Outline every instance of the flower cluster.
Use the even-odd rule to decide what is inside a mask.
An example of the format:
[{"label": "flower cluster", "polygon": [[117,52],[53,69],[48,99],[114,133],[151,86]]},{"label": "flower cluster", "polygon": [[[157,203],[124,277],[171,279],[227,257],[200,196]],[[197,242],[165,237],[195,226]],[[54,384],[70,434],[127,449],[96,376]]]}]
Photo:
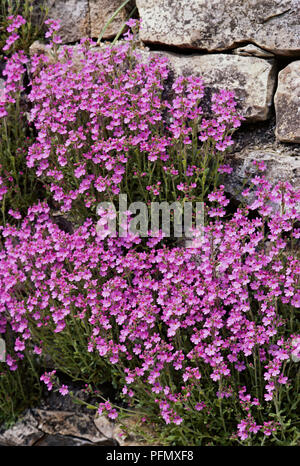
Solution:
[{"label": "flower cluster", "polygon": [[2,201],[4,195],[7,193],[8,189],[7,185],[4,182],[3,178],[0,175],[0,201]]},{"label": "flower cluster", "polygon": [[[166,199],[173,177],[167,176],[166,168],[175,165],[178,173],[176,185],[185,180],[191,190],[199,190],[199,173],[188,174],[193,165],[203,165],[201,173],[206,173],[211,157],[215,164],[219,159],[218,153],[232,144],[231,133],[240,123],[241,117],[237,114],[232,93],[223,91],[215,95],[212,110],[213,118],[202,122],[202,134],[206,133],[205,142],[210,145],[208,158],[197,138],[198,127],[202,118],[201,100],[204,94],[203,81],[197,77],[179,77],[174,81],[170,98],[164,99],[165,83],[170,78],[167,58],[161,56],[133,50],[130,41],[114,47],[97,48],[91,40],[82,40],[77,48],[63,47],[57,50],[57,62],[50,64],[47,56],[33,56],[33,72],[39,70],[33,79],[29,98],[32,103],[31,118],[38,132],[36,141],[29,150],[27,162],[29,167],[34,167],[38,177],[43,177],[49,184],[54,200],[60,203],[65,211],[70,210],[76,201],[80,200],[88,209],[103,199],[111,198],[125,190],[135,198],[158,196],[157,183],[164,179],[165,187],[159,194]],[[50,21],[49,37],[58,29],[58,24]]]},{"label": "flower cluster", "polygon": [[17,32],[17,31],[22,25],[26,24],[26,20],[20,15],[16,15],[18,16],[8,16],[9,25],[8,25],[6,29],[10,34],[7,39],[5,44],[3,47],[3,51],[8,51],[11,47],[20,37]]},{"label": "flower cluster", "polygon": [[248,414],[247,418],[242,420],[238,425],[238,436],[241,440],[245,440],[249,438],[253,434],[257,434],[262,429],[264,436],[271,436],[272,432],[276,432],[278,427],[278,423],[271,421],[265,421],[262,425],[258,425],[252,416]]},{"label": "flower cluster", "polygon": [[110,419],[116,419],[118,416],[117,410],[116,409],[112,407],[111,403],[108,401],[99,404],[98,410],[98,414],[102,414],[105,412]]},{"label": "flower cluster", "polygon": [[[20,180],[26,169],[25,159],[22,155],[26,149],[26,138],[27,122],[25,116],[22,94],[25,89],[24,82],[24,77],[29,60],[25,53],[21,50],[11,51],[9,57],[5,57],[6,63],[1,75],[5,78],[3,89],[0,89],[0,200],[5,204],[6,198],[11,199],[15,191],[20,192],[20,184],[24,184]],[[26,22],[20,15],[15,18],[9,17],[10,24],[6,30],[11,33],[3,50],[7,50],[8,44],[14,42],[20,37],[14,32]],[[2,207],[3,219],[5,216],[4,207]],[[22,163],[24,159],[24,166]]]},{"label": "flower cluster", "polygon": [[[261,172],[251,180],[257,192],[243,191],[245,202],[233,212],[228,209],[229,201],[222,185],[218,185],[218,174],[231,173],[231,167],[223,163],[223,152],[232,145],[232,134],[242,121],[232,92],[224,89],[212,96],[211,114],[205,113],[201,107],[204,91],[203,81],[196,76],[172,78],[166,60],[160,54],[134,50],[131,30],[127,31],[124,42],[114,47],[99,47],[87,38],[75,47],[59,47],[58,22],[48,19],[49,55],[32,56],[29,100],[32,104],[30,118],[37,135],[27,153],[27,164],[45,184],[58,206],[78,220],[70,232],[60,227],[47,202],[32,203],[24,219],[16,206],[6,207],[13,223],[1,225],[0,274],[0,335],[10,331],[14,347],[8,351],[6,362],[12,374],[31,353],[41,362],[46,355],[54,365],[40,379],[50,391],[58,387],[58,371],[89,384],[110,381],[128,406],[147,406],[147,419],[151,407],[172,430],[190,419],[203,430],[213,428],[216,407],[224,429],[239,441],[250,441],[254,435],[268,437],[283,427],[280,404],[291,386],[299,356],[299,341],[293,313],[300,307],[299,277],[300,265],[296,251],[300,236],[298,203],[300,195],[288,182],[272,186]],[[109,223],[116,221],[116,211],[96,207],[100,201],[112,201],[120,193],[126,193],[131,201],[143,199],[149,206],[150,200],[205,200],[205,223],[203,235],[196,231],[190,248],[184,248],[165,241],[163,231],[143,242],[137,234],[111,235]],[[10,106],[19,106],[28,59],[21,50],[11,54],[4,71],[5,87],[0,96],[0,114],[5,132]],[[5,157],[12,162],[14,171],[1,166],[0,199],[5,198],[13,175],[18,182],[17,151]],[[7,49],[15,42],[24,20],[20,16],[9,19]],[[117,406],[100,396],[99,412],[114,420],[118,415]],[[132,214],[128,210],[119,226],[126,228]],[[63,397],[70,392],[63,384],[58,390]],[[277,419],[269,419],[273,406]],[[136,20],[130,20],[128,26],[136,28]],[[96,225],[94,212],[101,218]],[[258,168],[262,173],[265,167],[258,163]]]},{"label": "flower cluster", "polygon": [[232,91],[222,90],[219,93],[212,96],[212,110],[215,114],[217,118],[209,120],[205,119],[201,122],[199,140],[201,141],[205,141],[212,137],[216,142],[216,149],[223,152],[228,147],[232,145],[233,141],[230,135],[225,135],[229,125],[237,129],[241,123],[241,116],[238,116],[236,109],[237,104],[234,98],[234,94]]},{"label": "flower cluster", "polygon": [[60,22],[56,20],[50,19],[49,19],[45,21],[46,26],[47,24],[48,29],[45,35],[46,38],[51,38],[52,45],[53,44],[60,44],[62,41],[62,39],[56,34],[58,30],[59,32],[60,26]]},{"label": "flower cluster", "polygon": [[47,373],[47,372],[40,377],[40,380],[44,382],[47,387],[47,388],[50,392],[52,390],[54,381],[53,380],[56,373],[56,370],[54,370],[52,371]]},{"label": "flower cluster", "polygon": [[[253,216],[253,202],[246,208],[237,210],[229,221],[221,222],[212,212],[212,205],[206,209],[212,220],[206,225],[204,239],[196,249],[157,247],[138,253],[134,248],[135,238],[99,238],[92,220],[88,220],[71,235],[61,230],[50,219],[48,206],[40,204],[31,208],[20,229],[10,226],[3,228],[4,247],[0,254],[1,314],[1,326],[4,330],[7,318],[16,335],[15,352],[20,355],[27,345],[35,344],[36,330],[58,333],[65,332],[73,319],[84,322],[87,353],[93,354],[110,366],[119,368],[124,385],[123,395],[137,391],[141,381],[149,394],[154,396],[162,417],[166,422],[181,423],[182,417],[176,410],[179,400],[188,410],[205,411],[206,400],[192,402],[191,393],[200,392],[204,372],[216,387],[216,396],[220,399],[232,399],[233,381],[240,374],[255,373],[266,384],[263,399],[258,391],[253,398],[245,394],[246,388],[240,387],[238,396],[244,408],[273,400],[281,386],[288,383],[286,368],[291,362],[297,336],[289,327],[291,310],[300,307],[299,279],[299,262],[295,257],[284,252],[287,241],[292,242],[300,236],[295,224],[299,217],[296,208],[300,195],[286,183],[273,188],[263,176],[253,178],[258,187],[255,202],[261,213]],[[260,429],[249,413],[249,418],[241,421],[238,428],[240,438],[246,438],[246,431],[256,432]],[[209,196],[213,204],[223,209],[226,202],[222,187]],[[286,305],[290,305],[289,316],[284,311]],[[48,387],[52,380],[46,374]]]},{"label": "flower cluster", "polygon": [[16,104],[16,95],[18,95],[24,90],[23,83],[23,76],[26,70],[26,65],[29,61],[25,54],[21,51],[17,51],[7,60],[5,68],[2,73],[6,80],[4,89],[1,90],[0,99],[0,118],[7,115],[7,111],[6,106],[9,104]]}]

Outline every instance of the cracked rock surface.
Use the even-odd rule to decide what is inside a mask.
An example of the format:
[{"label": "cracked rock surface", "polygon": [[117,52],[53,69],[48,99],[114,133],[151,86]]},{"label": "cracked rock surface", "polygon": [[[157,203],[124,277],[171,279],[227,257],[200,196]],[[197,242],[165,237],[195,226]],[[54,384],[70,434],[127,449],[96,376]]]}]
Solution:
[{"label": "cracked rock surface", "polygon": [[[124,432],[124,426],[117,421],[113,421],[104,416],[99,416],[96,410],[87,409],[84,405],[75,403],[69,395],[63,397],[54,392],[49,392],[41,402],[38,407],[27,409],[19,419],[18,422],[6,430],[0,427],[0,446],[95,446],[99,445],[114,446],[122,446],[145,445],[135,434],[129,432],[134,430],[134,419],[127,420],[125,429],[127,433]],[[97,403],[83,390],[72,387],[72,391],[78,400],[85,402],[91,403],[96,406]]]},{"label": "cracked rock surface", "polygon": [[300,59],[291,63],[280,72],[278,78],[278,87],[274,98],[277,122],[276,127],[276,136],[280,142],[287,142],[300,143]]},{"label": "cracked rock surface", "polygon": [[125,434],[122,427],[117,423],[110,421],[106,417],[70,411],[65,411],[42,409],[28,409],[17,423],[0,434],[0,446],[94,446],[98,445],[117,446],[124,446],[145,445],[133,435]]},{"label": "cracked rock surface", "polygon": [[168,58],[170,68],[174,71],[176,77],[181,75],[186,76],[192,75],[199,76],[203,78],[205,88],[209,90],[210,94],[218,91],[223,88],[233,90],[239,103],[239,109],[248,122],[265,121],[269,116],[274,91],[276,76],[276,68],[273,60],[266,60],[253,56],[246,56],[222,54],[194,55],[183,56],[178,54],[165,52],[149,52],[164,56]]},{"label": "cracked rock surface", "polygon": [[143,27],[141,31],[141,39],[148,43],[152,43],[203,50],[210,52],[221,51],[232,49],[242,43],[249,42],[277,55],[294,56],[300,56],[300,0],[170,0],[136,0]]}]

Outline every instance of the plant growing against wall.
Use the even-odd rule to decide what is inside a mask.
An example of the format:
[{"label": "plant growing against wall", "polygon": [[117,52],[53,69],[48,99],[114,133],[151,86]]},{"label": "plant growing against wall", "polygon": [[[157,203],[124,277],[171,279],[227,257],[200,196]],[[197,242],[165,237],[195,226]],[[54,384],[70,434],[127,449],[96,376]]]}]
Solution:
[{"label": "plant growing against wall", "polygon": [[[52,389],[56,370],[97,387],[109,380],[130,405],[138,405],[142,418],[152,420],[159,415],[169,428],[170,439],[183,444],[187,440],[193,444],[228,444],[229,439],[254,444],[274,442],[285,444],[297,440],[294,413],[298,380],[294,356],[299,358],[299,337],[294,316],[299,304],[299,264],[295,249],[300,230],[296,227],[298,194],[287,183],[273,188],[264,178],[257,176],[254,180],[258,187],[256,199],[235,213],[229,221],[221,221],[227,202],[222,187],[210,194],[207,209],[208,221],[203,239],[195,249],[168,248],[158,243],[149,247],[147,252],[136,252],[134,246],[141,239],[137,237],[100,239],[90,219],[71,235],[60,230],[49,218],[49,207],[41,204],[33,207],[19,229],[8,226],[3,231],[4,242],[0,258],[0,281],[3,292],[1,312],[3,329],[8,321],[16,336],[14,349],[21,354],[27,348],[39,354],[44,353],[52,358],[55,370],[41,379]],[[116,405],[102,401],[98,412],[106,412],[112,419],[118,415]]]},{"label": "plant growing against wall", "polygon": [[[62,206],[62,210],[79,209],[84,216],[95,212],[97,204],[104,200],[112,200],[120,193],[126,192],[130,200],[141,200],[148,202],[154,199],[164,201],[192,199],[203,200],[211,187],[217,185],[219,168],[223,159],[223,151],[233,143],[231,136],[235,128],[239,127],[241,118],[237,113],[233,92],[223,91],[213,97],[212,118],[204,118],[201,106],[204,85],[199,77],[177,78],[173,83],[169,101],[164,96],[165,84],[169,76],[167,60],[156,55],[147,56],[134,49],[131,32],[125,34],[127,41],[117,46],[96,50],[90,41],[83,41],[77,50],[66,47],[58,48],[57,24],[52,23],[49,35],[53,33],[52,53],[58,58],[55,63],[49,64],[46,56],[34,57],[33,71],[42,68],[34,77],[29,98],[32,103],[31,118],[38,132],[36,141],[29,149],[28,166],[36,169],[36,175],[49,185],[54,199]],[[135,28],[136,20],[130,20],[129,24]]]},{"label": "plant growing against wall", "polygon": [[[0,403],[9,411],[4,387],[13,387],[25,365],[38,360],[41,368],[46,355],[53,367],[40,377],[49,390],[58,389],[63,397],[68,393],[68,386],[59,384],[59,373],[99,391],[105,381],[115,389],[111,399],[101,398],[96,410],[112,419],[134,410],[141,424],[154,423],[166,443],[175,445],[296,444],[298,440],[296,425],[297,364],[299,360],[299,335],[295,315],[300,305],[298,241],[299,237],[299,193],[286,182],[272,186],[261,173],[251,180],[256,190],[253,200],[248,189],[244,191],[245,202],[233,212],[228,211],[228,201],[218,175],[231,170],[224,163],[224,151],[233,143],[231,135],[240,122],[233,93],[225,90],[212,97],[211,115],[203,115],[201,104],[204,89],[202,80],[196,77],[171,79],[166,61],[157,55],[146,56],[136,50],[129,30],[122,44],[93,50],[93,41],[83,39],[77,48],[60,47],[59,23],[48,19],[49,54],[32,57],[30,92],[30,123],[34,125],[35,137],[25,148],[27,166],[45,185],[59,209],[78,221],[71,232],[64,231],[54,222],[52,209],[45,201],[33,202],[24,216],[6,204],[14,202],[12,183],[21,186],[16,162],[18,142],[26,140],[26,133],[14,133],[22,106],[21,101],[25,88],[23,77],[29,59],[21,50],[14,51],[7,61],[5,87],[1,97],[1,126],[5,139],[0,190],[3,217],[0,254],[0,332],[6,339],[8,350],[6,363],[1,363],[5,375],[0,380]],[[159,236],[143,240],[137,235],[101,237],[97,229],[96,206],[101,201],[114,201],[119,193],[126,193],[131,201],[204,201],[205,213],[204,233],[189,249],[167,243]],[[11,22],[12,31],[21,27],[23,20],[18,17]],[[33,362],[29,373],[35,381],[37,373]],[[5,224],[7,212],[13,221]],[[135,21],[130,19],[129,26],[136,27]]]},{"label": "plant growing against wall", "polygon": [[[33,6],[32,2],[26,1],[22,8],[19,2],[2,2],[2,8],[7,14],[3,14],[1,42],[6,64],[2,72],[4,83],[3,88],[0,88],[0,196],[2,217],[1,221],[5,223],[8,211],[12,209],[17,212],[16,216],[20,218],[21,213],[25,213],[29,205],[36,201],[41,192],[40,184],[26,165],[26,159],[28,148],[33,143],[33,128],[28,123],[27,115],[28,105],[25,91],[27,86],[26,82],[29,59],[26,53],[32,41],[40,34],[40,26],[33,27],[31,23]],[[24,13],[24,17],[19,14],[13,15],[16,11]]]}]

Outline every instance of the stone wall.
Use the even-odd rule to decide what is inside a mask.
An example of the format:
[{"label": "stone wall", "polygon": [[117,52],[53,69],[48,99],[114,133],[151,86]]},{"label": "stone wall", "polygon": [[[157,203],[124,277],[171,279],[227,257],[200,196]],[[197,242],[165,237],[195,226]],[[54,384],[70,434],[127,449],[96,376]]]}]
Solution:
[{"label": "stone wall", "polygon": [[[269,176],[273,179],[287,179],[300,188],[300,0],[132,0],[131,4],[120,12],[106,31],[104,38],[109,39],[114,38],[135,2],[137,13],[142,20],[140,38],[150,53],[167,55],[175,74],[203,76],[206,87],[212,91],[221,88],[234,89],[246,122],[236,134],[237,144],[232,155],[236,173],[228,182],[228,191],[234,191],[238,180],[250,174],[251,160],[262,159],[267,161]],[[124,0],[48,0],[49,16],[61,19],[63,43],[74,43],[84,36],[96,38],[113,12],[122,4]]]}]

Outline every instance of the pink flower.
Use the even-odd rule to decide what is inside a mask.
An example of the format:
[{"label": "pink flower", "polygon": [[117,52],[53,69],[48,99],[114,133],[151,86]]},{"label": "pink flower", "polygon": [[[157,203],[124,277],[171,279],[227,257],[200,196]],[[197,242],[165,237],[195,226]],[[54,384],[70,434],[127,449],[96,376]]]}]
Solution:
[{"label": "pink flower", "polygon": [[198,402],[200,403],[196,403],[195,408],[198,412],[199,411],[203,410],[206,406],[207,405],[203,402]]},{"label": "pink flower", "polygon": [[59,390],[59,393],[64,396],[65,396],[69,393],[68,386],[64,385],[62,385]]},{"label": "pink flower", "polygon": [[116,409],[111,409],[108,413],[107,417],[108,416],[111,419],[116,419],[118,417],[118,413],[117,413]]}]

